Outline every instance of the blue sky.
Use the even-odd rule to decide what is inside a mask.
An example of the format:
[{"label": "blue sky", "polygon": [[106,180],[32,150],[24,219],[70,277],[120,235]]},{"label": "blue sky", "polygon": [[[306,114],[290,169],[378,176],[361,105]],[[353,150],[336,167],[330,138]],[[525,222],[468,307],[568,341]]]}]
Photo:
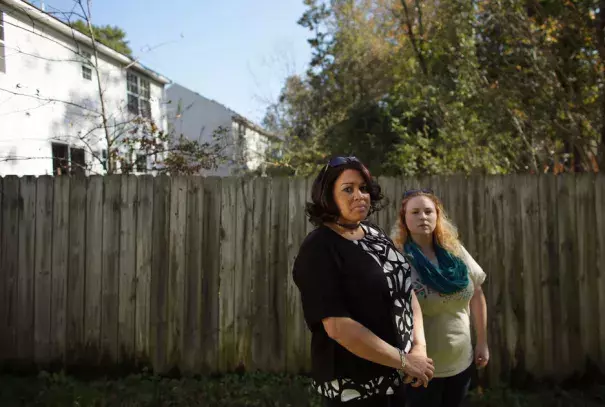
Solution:
[{"label": "blue sky", "polygon": [[[166,76],[172,80],[209,98],[219,101],[239,113],[257,122],[262,119],[267,103],[276,99],[287,75],[304,72],[310,59],[310,48],[305,40],[312,34],[295,23],[305,10],[302,0],[174,0],[170,1],[150,0],[93,0],[93,23],[118,25],[126,31],[134,54],[144,64]],[[73,0],[45,0],[47,11],[57,10],[68,11],[73,8]],[[39,0],[35,0],[34,4],[39,5]]]}]

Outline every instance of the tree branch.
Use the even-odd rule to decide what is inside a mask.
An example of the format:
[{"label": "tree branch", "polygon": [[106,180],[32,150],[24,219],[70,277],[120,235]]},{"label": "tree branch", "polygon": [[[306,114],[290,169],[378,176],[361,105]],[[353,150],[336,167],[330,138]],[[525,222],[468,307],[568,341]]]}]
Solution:
[{"label": "tree branch", "polygon": [[15,92],[4,88],[0,88],[0,90],[17,96],[22,96],[30,98],[47,102],[57,103],[61,103],[70,106],[76,107],[83,110],[88,111],[92,113],[99,114],[94,110],[90,109],[86,107],[73,102],[52,98],[46,98],[39,95],[40,94],[34,95],[30,95],[25,93]]},{"label": "tree branch", "polygon": [[24,55],[38,59],[50,62],[65,62],[84,63],[85,61],[81,59],[58,59],[54,58],[44,57],[40,55],[30,53],[23,51],[18,47],[13,47],[6,45],[4,49],[16,51],[12,54],[6,55],[6,59],[7,58],[13,55],[20,54]]},{"label": "tree branch", "polygon": [[412,19],[410,14],[406,0],[400,0],[405,14],[405,23],[407,27],[408,31],[408,35],[412,44],[413,49],[417,56],[420,65],[423,72],[425,76],[428,76],[428,71],[426,62],[423,54],[420,48],[413,29]]},{"label": "tree branch", "polygon": [[419,36],[423,41],[424,37],[424,33],[425,33],[423,22],[423,16],[421,6],[421,4],[419,0],[415,0],[415,7],[417,11],[418,15]]},{"label": "tree branch", "polygon": [[[43,160],[53,160],[57,157],[41,157],[19,156],[11,156],[9,157],[0,157],[0,162],[24,161]],[[90,166],[83,166],[76,163],[70,163],[70,167],[72,166],[86,170],[90,172],[94,175],[103,175],[91,169]]]},{"label": "tree branch", "polygon": [[20,110],[12,111],[8,113],[3,113],[5,114],[0,115],[0,117],[5,117],[10,115],[19,113],[28,112],[41,108],[48,105],[49,104],[53,102],[51,101],[45,101],[45,102],[35,107]]}]

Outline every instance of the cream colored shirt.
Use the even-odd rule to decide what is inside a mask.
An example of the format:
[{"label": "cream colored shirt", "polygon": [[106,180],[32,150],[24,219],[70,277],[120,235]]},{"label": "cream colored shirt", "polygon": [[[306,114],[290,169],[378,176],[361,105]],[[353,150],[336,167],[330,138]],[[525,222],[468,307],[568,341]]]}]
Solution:
[{"label": "cream colored shirt", "polygon": [[462,247],[462,258],[469,270],[469,284],[465,289],[450,295],[441,294],[423,284],[416,270],[412,268],[412,284],[422,310],[428,357],[433,359],[435,366],[435,372],[434,377],[450,377],[462,372],[470,366],[474,358],[471,337],[470,310],[469,306],[475,287],[483,284],[486,275],[482,269],[467,251]]}]

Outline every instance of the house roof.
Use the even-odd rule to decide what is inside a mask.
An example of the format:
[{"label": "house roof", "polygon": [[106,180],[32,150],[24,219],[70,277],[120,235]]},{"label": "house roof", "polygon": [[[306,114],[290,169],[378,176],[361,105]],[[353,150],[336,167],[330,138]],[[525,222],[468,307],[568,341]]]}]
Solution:
[{"label": "house roof", "polygon": [[231,113],[232,120],[245,125],[260,134],[278,141],[283,141],[281,137],[264,129],[259,125],[255,123],[243,116],[239,114],[223,104],[215,100],[206,97],[197,92],[177,83],[172,83],[170,87],[178,87],[194,94],[201,98],[205,99],[220,106],[226,110]]},{"label": "house roof", "polygon": [[[63,34],[73,38],[77,41],[88,46],[93,46],[93,40],[88,36],[72,28],[68,24],[54,16],[22,0],[0,0],[1,3],[28,16],[33,20],[52,28]],[[118,52],[96,41],[95,44],[98,52],[108,57],[121,64],[147,76],[157,82],[164,85],[171,83],[170,79],[143,65],[138,60]]]},{"label": "house roof", "polygon": [[230,111],[232,112],[232,119],[237,122],[241,123],[260,134],[273,139],[282,141],[279,136],[264,129],[260,126],[246,118],[226,107]]}]

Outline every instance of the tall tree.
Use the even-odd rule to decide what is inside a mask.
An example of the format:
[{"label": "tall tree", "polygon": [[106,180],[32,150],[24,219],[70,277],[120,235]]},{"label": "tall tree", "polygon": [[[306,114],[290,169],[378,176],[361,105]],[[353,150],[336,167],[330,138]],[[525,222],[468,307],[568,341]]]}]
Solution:
[{"label": "tall tree", "polygon": [[[102,26],[92,25],[92,29],[95,39],[101,43],[118,52],[128,56],[132,56],[132,51],[129,45],[129,41],[126,39],[127,35],[124,30],[116,26],[106,25]],[[84,20],[77,20],[71,23],[70,22],[71,27],[86,35],[90,35],[90,30],[86,21]]]},{"label": "tall tree", "polygon": [[[496,2],[462,2],[451,0],[306,0],[307,10],[298,23],[310,30],[313,56],[308,74],[296,80],[303,88],[288,81],[277,104],[271,107],[273,112],[287,112],[287,117],[301,117],[308,131],[300,138],[299,125],[285,119],[281,133],[296,140],[297,152],[302,151],[300,143],[320,152],[307,157],[322,157],[336,153],[357,153],[383,173],[423,174],[479,171],[489,173],[596,170],[605,159],[605,33],[605,4],[595,0],[564,2],[548,0],[504,0]],[[304,95],[305,104],[300,104],[300,95]]]}]

